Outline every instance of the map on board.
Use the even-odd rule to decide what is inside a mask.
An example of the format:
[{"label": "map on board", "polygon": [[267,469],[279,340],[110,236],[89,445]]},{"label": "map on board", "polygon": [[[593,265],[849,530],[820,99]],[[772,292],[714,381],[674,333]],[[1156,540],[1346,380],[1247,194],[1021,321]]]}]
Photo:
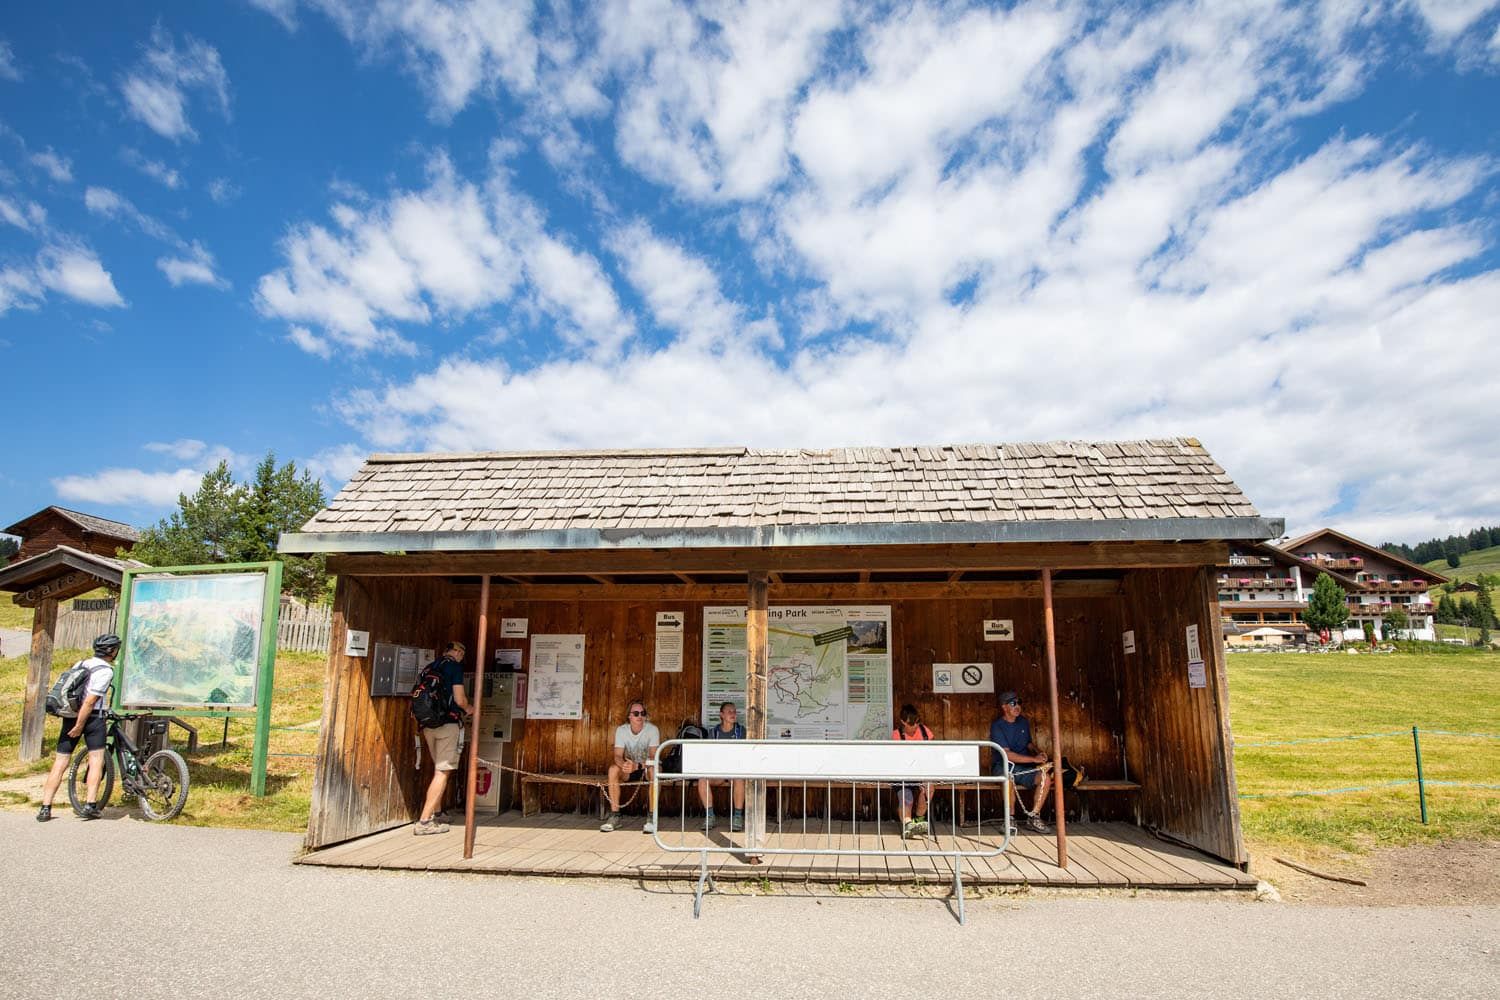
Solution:
[{"label": "map on board", "polygon": [[584,635],[554,635],[532,634],[527,714],[531,719],[582,719],[585,639]]},{"label": "map on board", "polygon": [[[815,607],[773,607],[768,610],[767,738],[834,740],[888,738],[892,727],[890,629],[890,606],[872,607],[819,606]],[[703,719],[713,719],[722,700],[732,700],[744,712],[747,670],[745,639],[746,608],[738,607],[706,607],[704,615],[704,684]]]},{"label": "map on board", "polygon": [[133,579],[119,681],[123,706],[189,707],[204,706],[253,707],[260,662],[260,638],[267,576],[262,573],[236,573]]}]

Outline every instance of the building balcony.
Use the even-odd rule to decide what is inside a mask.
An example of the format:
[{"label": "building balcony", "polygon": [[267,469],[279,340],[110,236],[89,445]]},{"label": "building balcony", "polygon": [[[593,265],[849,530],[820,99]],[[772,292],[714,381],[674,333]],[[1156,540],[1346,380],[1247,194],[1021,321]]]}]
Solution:
[{"label": "building balcony", "polygon": [[1428,604],[1415,605],[1398,603],[1379,602],[1371,603],[1352,604],[1348,606],[1351,617],[1369,618],[1382,616],[1386,613],[1396,609],[1404,610],[1410,617],[1416,618],[1433,615],[1435,611],[1435,606]]},{"label": "building balcony", "polygon": [[1361,557],[1339,557],[1316,555],[1309,560],[1322,567],[1338,570],[1360,569],[1364,563]]},{"label": "building balcony", "polygon": [[1271,579],[1228,576],[1221,575],[1218,581],[1220,590],[1295,590],[1295,582],[1289,578],[1275,578]]}]

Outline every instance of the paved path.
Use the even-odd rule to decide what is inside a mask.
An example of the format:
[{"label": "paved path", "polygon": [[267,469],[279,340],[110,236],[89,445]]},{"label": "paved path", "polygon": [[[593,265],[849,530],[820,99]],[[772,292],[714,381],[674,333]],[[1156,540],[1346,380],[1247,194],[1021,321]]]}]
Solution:
[{"label": "paved path", "polygon": [[[529,1000],[709,994],[850,999],[917,996],[1092,997],[1144,996],[1489,997],[1500,995],[1500,908],[1326,908],[1210,898],[1088,898],[996,896],[970,901],[968,926],[958,927],[940,900],[903,897],[849,898],[826,894],[710,897],[698,922],[683,887],[612,882],[329,870],[289,865],[300,838],[280,834],[158,826],[121,818],[85,823],[69,817],[43,826],[23,812],[0,812],[4,891],[0,893],[0,997],[156,995],[290,998],[524,996]],[[98,914],[107,905],[135,921],[101,930]],[[1060,956],[1050,963],[1016,954],[1055,946]]]},{"label": "paved path", "polygon": [[14,629],[0,629],[0,657],[6,658],[30,654],[31,634],[30,630]]}]

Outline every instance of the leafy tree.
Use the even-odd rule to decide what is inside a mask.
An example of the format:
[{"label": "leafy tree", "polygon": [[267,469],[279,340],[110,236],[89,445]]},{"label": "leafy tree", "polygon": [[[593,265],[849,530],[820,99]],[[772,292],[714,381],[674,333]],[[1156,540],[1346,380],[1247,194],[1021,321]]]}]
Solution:
[{"label": "leafy tree", "polygon": [[1375,630],[1375,625],[1371,622],[1367,621],[1362,623],[1362,627],[1365,641],[1373,647],[1376,641]]},{"label": "leafy tree", "polygon": [[283,590],[311,602],[325,597],[327,576],[323,557],[282,556],[275,551],[281,532],[298,528],[326,503],[321,483],[289,462],[279,467],[269,451],[248,484],[237,484],[225,461],[209,472],[193,495],[180,494],[178,510],[146,530],[129,555],[150,565],[185,565],[279,560],[284,563]]},{"label": "leafy tree", "polygon": [[1455,547],[1450,545],[1447,549],[1445,558],[1446,564],[1449,568],[1455,569],[1461,567],[1461,558]]},{"label": "leafy tree", "polygon": [[1347,594],[1328,573],[1319,573],[1308,601],[1308,606],[1301,616],[1310,629],[1319,632],[1325,630],[1332,632],[1342,627],[1348,620]]},{"label": "leafy tree", "polygon": [[1384,614],[1382,621],[1382,637],[1387,641],[1392,641],[1406,637],[1411,625],[1409,616],[1403,608],[1396,606]]}]

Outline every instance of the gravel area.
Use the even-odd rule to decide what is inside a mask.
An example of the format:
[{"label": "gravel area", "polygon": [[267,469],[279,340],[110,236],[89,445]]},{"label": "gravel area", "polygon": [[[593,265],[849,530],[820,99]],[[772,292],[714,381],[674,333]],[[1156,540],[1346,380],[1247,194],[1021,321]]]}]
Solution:
[{"label": "gravel area", "polygon": [[[45,825],[18,811],[0,811],[6,871],[0,918],[9,945],[0,978],[2,996],[152,995],[261,997],[432,996],[515,994],[538,998],[661,996],[714,991],[848,1000],[928,994],[1025,998],[1149,996],[1492,997],[1500,994],[1500,906],[1416,907],[1297,906],[1202,895],[1141,897],[992,894],[969,900],[968,925],[960,928],[941,899],[896,895],[735,891],[707,898],[703,919],[694,921],[687,885],[332,870],[292,865],[300,840],[296,835],[152,825],[121,816],[86,824],[69,815]],[[133,921],[100,928],[108,909]]]}]

